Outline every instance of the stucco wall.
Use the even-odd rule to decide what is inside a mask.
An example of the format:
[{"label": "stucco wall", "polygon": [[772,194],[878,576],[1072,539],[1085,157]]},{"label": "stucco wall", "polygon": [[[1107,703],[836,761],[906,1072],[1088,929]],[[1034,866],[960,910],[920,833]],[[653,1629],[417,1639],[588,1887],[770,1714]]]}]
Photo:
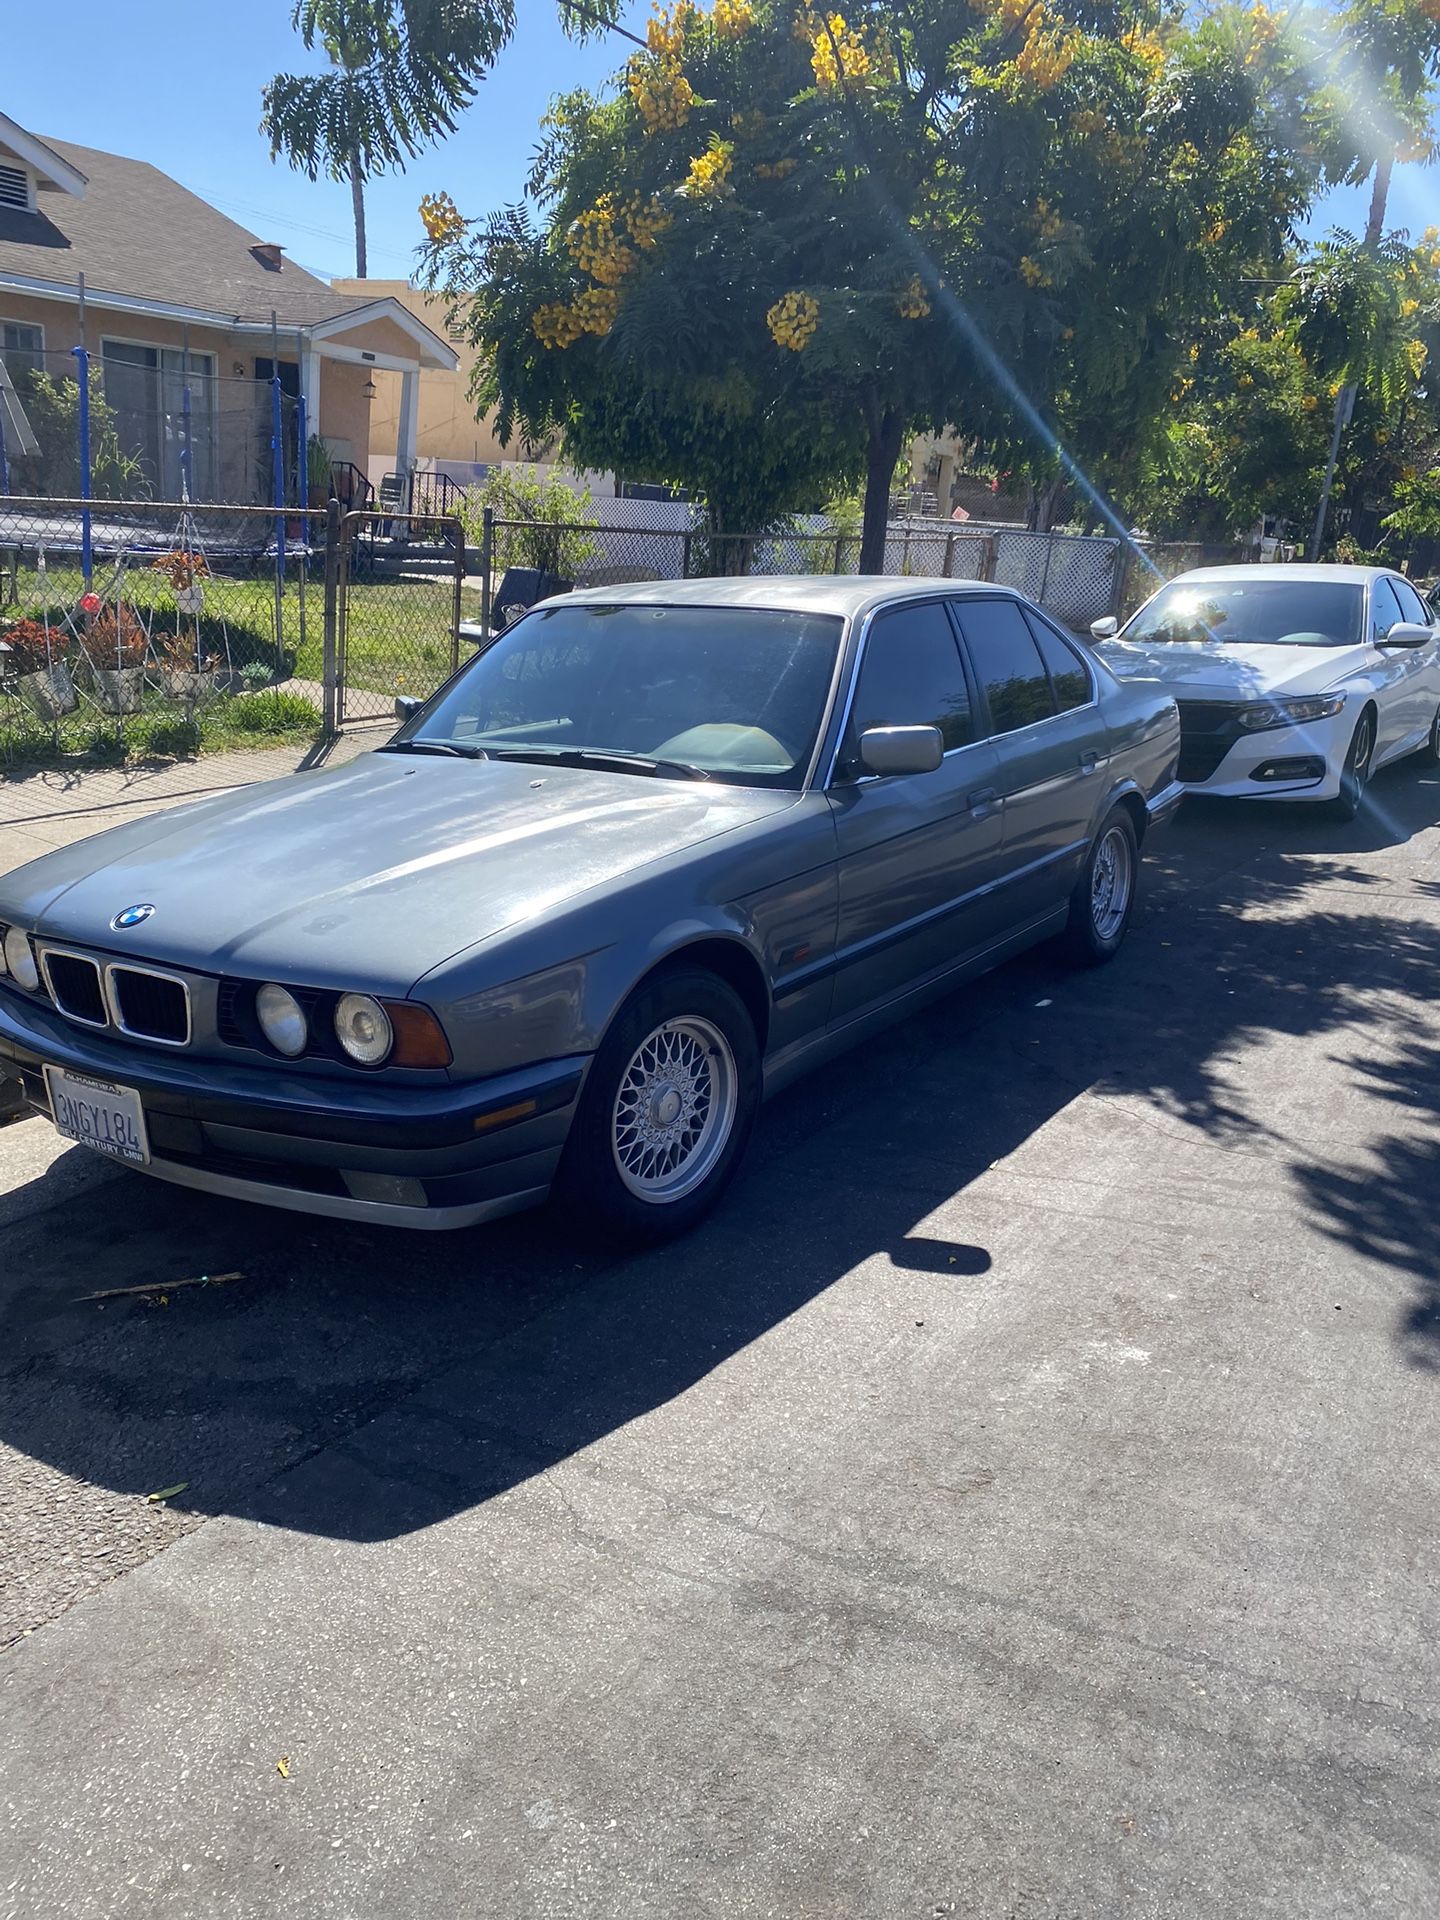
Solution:
[{"label": "stucco wall", "polygon": [[[502,449],[488,420],[477,420],[467,389],[475,354],[466,342],[447,333],[443,303],[402,281],[351,280],[333,281],[334,290],[350,296],[393,297],[454,347],[461,359],[457,371],[424,370],[420,375],[416,453],[419,460],[440,459],[485,463],[517,458],[517,448]],[[374,468],[393,471],[398,440],[401,375],[377,369],[373,374],[378,394],[371,408],[369,449]],[[406,354],[414,354],[413,344],[407,343]]]}]

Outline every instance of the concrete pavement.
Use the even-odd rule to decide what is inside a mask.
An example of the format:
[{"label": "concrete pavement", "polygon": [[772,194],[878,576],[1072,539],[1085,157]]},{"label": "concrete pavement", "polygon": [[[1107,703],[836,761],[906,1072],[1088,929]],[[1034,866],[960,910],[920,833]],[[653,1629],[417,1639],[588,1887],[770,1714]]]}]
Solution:
[{"label": "concrete pavement", "polygon": [[[1289,814],[1184,814],[1147,867],[1145,911],[1117,964],[1081,977],[1029,957],[868,1046],[766,1110],[750,1170],[719,1217],[677,1249],[603,1260],[545,1217],[424,1242],[216,1203],[54,1153],[38,1121],[0,1132],[10,1223],[0,1226],[0,1509],[9,1653],[0,1668],[0,1914],[446,1916],[845,1916],[1429,1916],[1440,1901],[1440,1666],[1433,1466],[1440,1437],[1440,1014],[1440,779],[1404,769],[1377,781],[1368,819],[1348,829]],[[84,1303],[80,1293],[145,1282],[151,1295]],[[233,1270],[237,1283],[166,1291],[166,1282]],[[169,1506],[144,1495],[185,1479]]]}]

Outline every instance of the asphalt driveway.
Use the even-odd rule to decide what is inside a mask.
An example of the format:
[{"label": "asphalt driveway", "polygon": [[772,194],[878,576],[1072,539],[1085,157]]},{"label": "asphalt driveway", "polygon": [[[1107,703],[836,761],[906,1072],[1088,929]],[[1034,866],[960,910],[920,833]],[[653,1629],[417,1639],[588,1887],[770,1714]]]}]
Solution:
[{"label": "asphalt driveway", "polygon": [[271,1915],[889,1920],[889,1916],[1428,1916],[1440,1909],[1440,1576],[1435,1495],[1440,1409],[1440,777],[1404,768],[1380,779],[1361,823],[1186,810],[1147,863],[1144,911],[1118,963],[1083,977],[1031,956],[864,1048],[766,1111],[748,1172],[717,1219],[677,1249],[604,1260],[541,1217],[454,1239],[367,1232],[200,1198],[61,1152],[38,1121],[0,1130],[0,1645],[0,1915],[109,1919]]}]

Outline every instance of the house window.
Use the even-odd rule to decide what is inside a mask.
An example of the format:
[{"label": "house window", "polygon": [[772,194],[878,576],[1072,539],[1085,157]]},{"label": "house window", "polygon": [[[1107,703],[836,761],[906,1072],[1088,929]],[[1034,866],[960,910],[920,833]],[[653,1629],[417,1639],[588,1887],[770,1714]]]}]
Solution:
[{"label": "house window", "polygon": [[[162,499],[180,499],[187,445],[190,458],[189,490],[192,498],[213,500],[215,489],[215,355],[191,351],[187,356],[179,349],[107,338],[101,343],[106,402],[114,412],[122,451],[139,458],[146,480]],[[189,387],[188,423],[184,396]]]},{"label": "house window", "polygon": [[30,175],[26,169],[10,162],[0,161],[0,207],[32,211],[34,206]]},{"label": "house window", "polygon": [[0,322],[0,356],[13,380],[24,371],[41,371],[44,365],[43,354],[44,349],[43,330],[39,325],[5,320]]}]

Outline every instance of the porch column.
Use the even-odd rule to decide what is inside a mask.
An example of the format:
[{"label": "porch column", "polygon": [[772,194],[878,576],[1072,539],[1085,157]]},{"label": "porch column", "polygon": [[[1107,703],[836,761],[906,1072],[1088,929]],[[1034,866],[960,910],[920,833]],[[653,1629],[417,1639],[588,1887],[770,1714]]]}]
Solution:
[{"label": "porch column", "polygon": [[415,468],[418,418],[418,367],[403,372],[401,379],[397,441],[396,470],[406,487],[405,499],[407,510],[410,504],[409,488],[411,476]]},{"label": "porch column", "polygon": [[308,432],[315,436],[321,433],[320,403],[321,375],[321,354],[313,344],[306,342],[300,365],[301,392],[305,400]]}]

